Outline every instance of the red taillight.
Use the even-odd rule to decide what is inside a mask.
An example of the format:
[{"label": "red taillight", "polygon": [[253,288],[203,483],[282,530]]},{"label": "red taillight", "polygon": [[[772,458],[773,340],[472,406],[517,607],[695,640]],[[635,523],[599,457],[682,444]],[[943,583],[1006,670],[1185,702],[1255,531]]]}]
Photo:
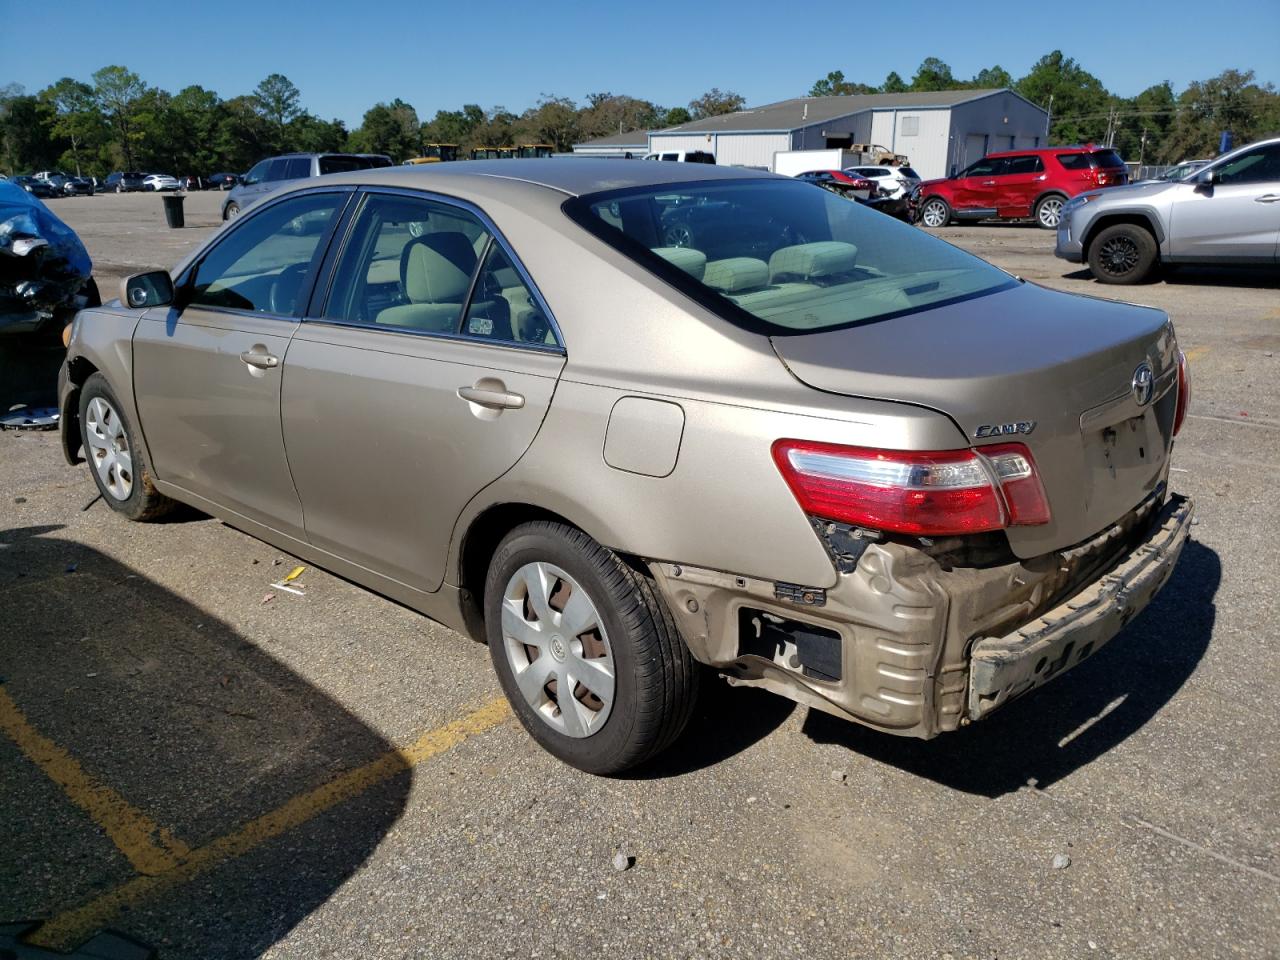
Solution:
[{"label": "red taillight", "polygon": [[1178,373],[1177,394],[1173,432],[1175,437],[1182,427],[1186,417],[1189,403],[1190,389],[1188,366],[1186,355],[1179,349],[1178,356]]},{"label": "red taillight", "polygon": [[974,449],[927,452],[892,451],[800,440],[778,440],[772,445],[774,460],[803,510],[811,515],[875,529],[922,535],[955,535],[998,530],[1013,525],[1038,525],[1050,521],[1049,507],[1030,451],[1021,443],[997,444]]}]

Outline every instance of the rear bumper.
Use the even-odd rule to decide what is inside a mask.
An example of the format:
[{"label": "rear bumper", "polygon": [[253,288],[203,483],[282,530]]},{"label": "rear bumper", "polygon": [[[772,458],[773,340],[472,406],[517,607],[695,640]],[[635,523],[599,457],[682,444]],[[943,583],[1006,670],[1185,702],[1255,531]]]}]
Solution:
[{"label": "rear bumper", "polygon": [[1095,653],[1146,607],[1170,576],[1188,537],[1193,513],[1192,501],[1176,495],[1165,505],[1149,537],[1119,563],[1077,595],[1012,633],[980,640],[972,647],[967,714],[970,720],[980,719],[1010,700],[1045,683]]},{"label": "rear bumper", "polygon": [[828,590],[772,582],[667,562],[649,565],[689,648],[697,659],[721,671],[732,683],[760,687],[824,711],[894,734],[928,739],[985,716],[1008,701],[1062,673],[1100,648],[1144,608],[1168,579],[1188,535],[1193,508],[1189,500],[1174,496],[1162,505],[1154,497],[1084,544],[1033,560],[988,566],[945,568],[916,547],[890,542],[866,545],[853,568]]}]

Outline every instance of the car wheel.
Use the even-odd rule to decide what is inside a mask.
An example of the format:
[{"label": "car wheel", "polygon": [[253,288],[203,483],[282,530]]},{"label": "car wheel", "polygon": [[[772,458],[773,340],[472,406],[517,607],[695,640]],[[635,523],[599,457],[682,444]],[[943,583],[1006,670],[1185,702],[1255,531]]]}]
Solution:
[{"label": "car wheel", "polygon": [[1117,284],[1129,284],[1141,282],[1150,275],[1157,261],[1157,248],[1155,240],[1150,232],[1138,225],[1125,223],[1105,228],[1094,239],[1089,248],[1088,263],[1095,278],[1102,283]]},{"label": "car wheel", "polygon": [[678,633],[669,611],[648,577],[580,531],[559,523],[540,521],[519,526],[501,542],[489,566],[484,601],[487,641],[501,686],[517,717],[537,742],[562,761],[593,774],[614,774],[652,757],[674,741],[686,725],[696,698],[700,670]]},{"label": "car wheel", "polygon": [[931,197],[924,202],[920,214],[920,222],[929,227],[938,228],[946,226],[951,221],[952,212],[948,203],[939,197]]},{"label": "car wheel", "polygon": [[685,224],[675,224],[666,228],[663,237],[665,246],[672,247],[693,248],[693,238],[690,229]]},{"label": "car wheel", "polygon": [[231,202],[226,205],[223,212],[223,220],[229,220],[233,219],[239,215],[240,209],[237,203]]},{"label": "car wheel", "polygon": [[1061,220],[1064,198],[1059,195],[1050,195],[1041,198],[1035,206],[1034,215],[1038,226],[1044,229],[1056,230]]},{"label": "car wheel", "polygon": [[136,432],[123,413],[123,408],[103,374],[93,373],[81,389],[79,413],[83,446],[95,483],[108,506],[132,520],[147,521],[158,519],[171,512],[177,503],[155,490],[145,452],[136,442]]}]

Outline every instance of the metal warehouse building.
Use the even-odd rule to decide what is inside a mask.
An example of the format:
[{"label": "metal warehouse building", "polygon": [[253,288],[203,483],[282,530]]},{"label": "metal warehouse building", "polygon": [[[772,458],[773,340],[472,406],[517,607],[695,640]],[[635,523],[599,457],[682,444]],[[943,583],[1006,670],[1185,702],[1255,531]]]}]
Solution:
[{"label": "metal warehouse building", "polygon": [[1047,146],[1048,112],[1008,89],[965,90],[798,98],[692,122],[649,134],[649,152],[676,150],[710,150],[720,164],[770,168],[776,151],[846,147],[854,143],[878,144],[909,157],[911,166],[925,179],[945,176],[993,151]]},{"label": "metal warehouse building", "polygon": [[580,156],[614,158],[643,158],[648,151],[648,131],[640,130],[603,137],[573,145],[573,154]]}]

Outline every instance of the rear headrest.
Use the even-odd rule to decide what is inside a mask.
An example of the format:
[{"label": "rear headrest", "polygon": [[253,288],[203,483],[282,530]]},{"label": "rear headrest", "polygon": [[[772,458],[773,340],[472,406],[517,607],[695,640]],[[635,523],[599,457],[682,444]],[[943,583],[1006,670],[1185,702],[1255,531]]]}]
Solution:
[{"label": "rear headrest", "polygon": [[774,282],[782,280],[811,280],[848,273],[855,268],[858,249],[854,244],[835,241],[821,241],[787,247],[777,250],[771,257],[769,263],[770,280]]},{"label": "rear headrest", "polygon": [[476,262],[475,252],[469,239],[462,232],[437,232],[416,238],[406,245],[401,255],[401,278],[405,294],[412,303],[461,302],[466,295]]},{"label": "rear headrest", "polygon": [[724,293],[733,293],[755,289],[767,285],[770,277],[769,266],[763,260],[746,257],[737,257],[708,262],[702,279],[704,284]]},{"label": "rear headrest", "polygon": [[707,261],[705,253],[690,248],[678,247],[660,247],[652,249],[652,252],[697,279],[702,281]]}]

